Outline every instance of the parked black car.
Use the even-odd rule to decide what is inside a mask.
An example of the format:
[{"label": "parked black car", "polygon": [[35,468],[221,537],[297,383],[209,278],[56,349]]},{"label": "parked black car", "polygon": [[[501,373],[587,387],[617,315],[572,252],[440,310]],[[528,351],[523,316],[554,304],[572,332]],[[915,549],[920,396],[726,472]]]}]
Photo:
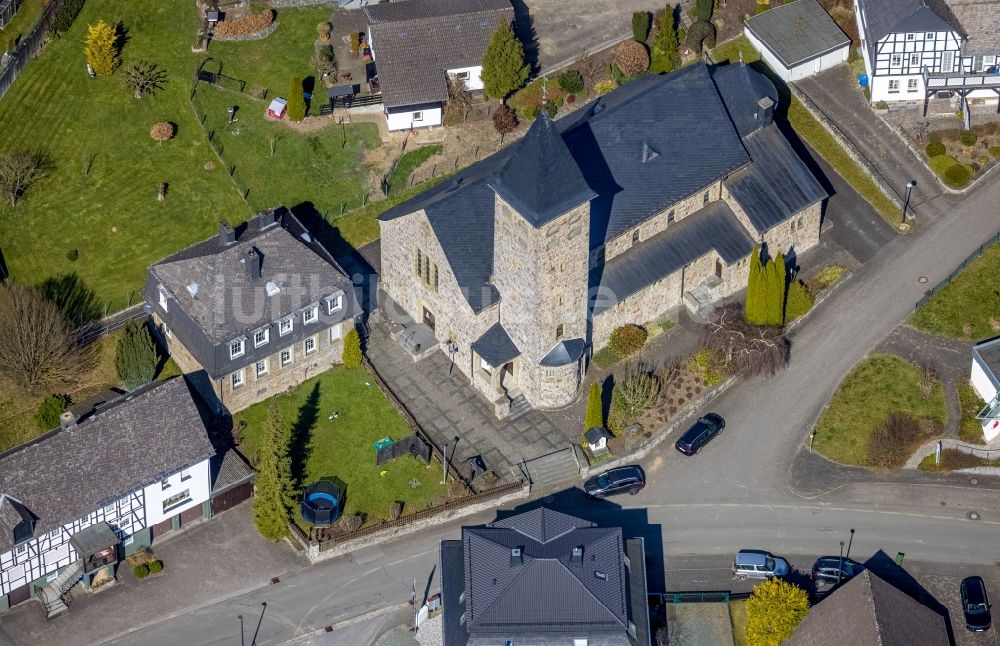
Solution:
[{"label": "parked black car", "polygon": [[962,606],[967,629],[974,632],[982,632],[988,630],[991,624],[990,604],[983,579],[978,576],[971,576],[962,580],[960,587]]},{"label": "parked black car", "polygon": [[641,467],[633,465],[613,469],[588,479],[584,485],[584,490],[587,495],[598,498],[627,492],[634,495],[645,486],[645,474]]},{"label": "parked black car", "polygon": [[710,413],[696,420],[694,425],[679,438],[675,444],[675,448],[683,454],[690,456],[695,454],[716,435],[722,432],[725,426],[725,420],[720,416],[714,413]]},{"label": "parked black car", "polygon": [[[814,564],[811,571],[812,579],[818,584],[846,582],[865,568],[862,565],[854,561],[836,556],[822,556]],[[838,570],[841,571],[838,577]]]}]

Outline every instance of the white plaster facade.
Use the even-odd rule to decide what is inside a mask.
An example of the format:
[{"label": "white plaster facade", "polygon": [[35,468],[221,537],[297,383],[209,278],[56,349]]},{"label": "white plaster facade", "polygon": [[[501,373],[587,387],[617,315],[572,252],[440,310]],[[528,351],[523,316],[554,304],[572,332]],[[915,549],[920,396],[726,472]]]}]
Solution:
[{"label": "white plaster facade", "polygon": [[996,375],[979,353],[979,350],[992,345],[1000,345],[1000,338],[979,344],[975,347],[970,374],[970,381],[974,389],[981,399],[990,406],[990,412],[981,421],[985,441],[990,442],[1000,436],[1000,394],[1000,375]]},{"label": "white plaster facade", "polygon": [[847,61],[850,48],[849,43],[825,53],[813,59],[788,67],[749,29],[744,29],[744,33],[747,39],[760,54],[769,67],[785,82],[797,81],[817,74]]}]

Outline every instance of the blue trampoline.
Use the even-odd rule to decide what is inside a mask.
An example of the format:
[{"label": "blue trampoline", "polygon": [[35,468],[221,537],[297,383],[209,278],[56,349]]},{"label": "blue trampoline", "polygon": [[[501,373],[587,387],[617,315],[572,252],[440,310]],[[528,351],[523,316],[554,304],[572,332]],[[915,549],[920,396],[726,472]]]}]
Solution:
[{"label": "blue trampoline", "polygon": [[301,505],[301,515],[306,521],[315,526],[328,526],[335,522],[341,514],[344,497],[342,488],[330,480],[320,480],[308,486],[303,493]]}]

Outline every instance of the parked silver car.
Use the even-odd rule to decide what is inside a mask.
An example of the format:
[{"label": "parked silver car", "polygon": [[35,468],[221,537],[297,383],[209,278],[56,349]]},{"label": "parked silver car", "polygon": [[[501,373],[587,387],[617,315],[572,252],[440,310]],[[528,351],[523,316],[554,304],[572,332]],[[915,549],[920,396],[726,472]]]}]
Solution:
[{"label": "parked silver car", "polygon": [[784,577],[789,573],[790,569],[788,562],[781,557],[777,557],[766,551],[761,550],[745,549],[738,552],[734,560],[732,571],[735,579],[744,580],[749,578],[766,579],[774,577]]}]

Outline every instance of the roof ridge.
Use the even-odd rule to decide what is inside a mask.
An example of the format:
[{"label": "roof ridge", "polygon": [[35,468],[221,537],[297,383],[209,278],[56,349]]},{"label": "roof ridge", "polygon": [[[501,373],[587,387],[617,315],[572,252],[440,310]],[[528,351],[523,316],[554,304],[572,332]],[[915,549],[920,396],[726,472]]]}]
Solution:
[{"label": "roof ridge", "polygon": [[[527,571],[534,563],[540,559],[528,556],[531,562],[525,563],[516,576],[512,578],[508,584],[498,591],[491,603],[481,610],[478,617],[473,617],[472,621],[469,623],[470,627],[479,623],[480,619],[488,614],[491,609],[496,606],[503,597],[506,591],[510,589]],[[485,537],[480,537],[496,544],[500,544]],[[471,610],[473,606],[471,602],[467,607]],[[526,557],[522,550],[522,558]],[[469,552],[469,550],[464,551]]]},{"label": "roof ridge", "polygon": [[609,607],[591,591],[584,581],[571,570],[569,569],[567,565],[557,558],[553,558],[559,565],[575,579],[579,582],[582,587],[590,597],[597,601],[599,605],[607,610],[614,618],[616,622],[623,626],[625,625],[620,619],[617,613]]}]

